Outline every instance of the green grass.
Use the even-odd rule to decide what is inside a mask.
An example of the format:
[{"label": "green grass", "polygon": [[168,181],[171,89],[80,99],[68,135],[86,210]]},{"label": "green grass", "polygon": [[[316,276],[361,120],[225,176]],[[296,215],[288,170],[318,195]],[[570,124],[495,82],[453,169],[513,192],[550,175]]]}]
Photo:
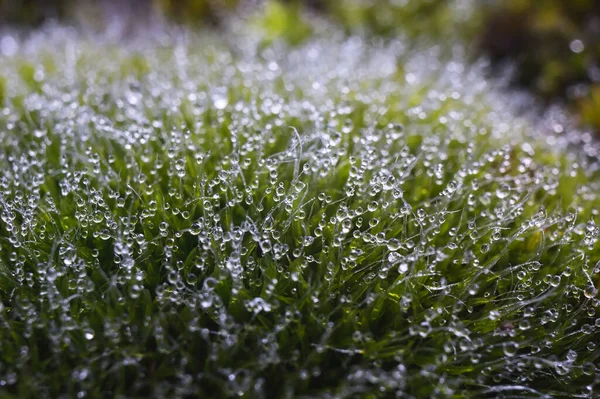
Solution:
[{"label": "green grass", "polygon": [[1,58],[0,170],[0,397],[192,397],[474,397],[592,397],[598,388],[600,251],[597,225],[600,185],[596,145],[576,133],[554,134],[515,114],[514,99],[484,77],[483,66],[467,66],[457,50],[451,60],[438,55],[439,47],[407,50],[404,42],[348,38],[334,29],[321,31],[294,48],[266,34],[237,26],[238,32],[181,36],[156,32],[123,45],[56,27],[36,33],[20,43],[16,55]]}]

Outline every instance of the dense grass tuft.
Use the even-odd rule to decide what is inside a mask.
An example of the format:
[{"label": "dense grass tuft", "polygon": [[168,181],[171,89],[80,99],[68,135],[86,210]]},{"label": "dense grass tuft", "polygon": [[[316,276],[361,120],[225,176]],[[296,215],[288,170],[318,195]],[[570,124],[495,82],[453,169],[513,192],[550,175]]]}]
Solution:
[{"label": "dense grass tuft", "polygon": [[[402,397],[591,397],[599,382],[599,252],[597,147],[584,135],[545,132],[514,116],[509,97],[500,95],[478,66],[466,67],[457,48],[452,59],[441,58],[438,47],[414,52],[399,41],[374,42],[329,31],[294,48],[261,35],[229,33],[218,38],[160,34],[125,45],[81,37],[72,30],[53,28],[24,40],[6,39],[12,54],[0,59],[2,112],[0,118],[0,395],[9,397],[128,395],[132,396],[359,397],[395,394]],[[565,130],[553,122],[554,132]]]}]

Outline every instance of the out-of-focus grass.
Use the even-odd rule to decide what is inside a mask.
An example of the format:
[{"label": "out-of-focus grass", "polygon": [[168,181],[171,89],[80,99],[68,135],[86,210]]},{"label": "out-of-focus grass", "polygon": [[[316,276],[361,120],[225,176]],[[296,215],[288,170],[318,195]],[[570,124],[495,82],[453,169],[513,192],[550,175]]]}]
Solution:
[{"label": "out-of-focus grass", "polygon": [[539,96],[549,102],[561,101],[567,104],[581,123],[600,131],[598,92],[600,85],[600,2],[593,0],[570,1],[566,0],[535,1],[523,0],[503,0],[486,10],[486,22],[481,41],[483,50],[498,62],[509,62],[513,64],[517,82],[529,88]]},{"label": "out-of-focus grass", "polygon": [[221,19],[225,15],[234,11],[243,1],[237,0],[221,0],[217,1],[213,0],[152,0],[156,12],[165,16],[172,21],[185,23],[193,25],[200,23],[215,23]]},{"label": "out-of-focus grass", "polygon": [[[124,3],[112,0],[99,1],[81,0],[26,0],[19,2],[0,0],[0,17],[5,23],[37,25],[51,19],[66,21],[84,22],[95,14],[104,6],[113,5],[112,11],[133,5],[137,11],[144,10],[143,15],[155,14],[174,22],[183,23],[197,27],[207,24],[214,24],[231,14],[241,11],[249,14],[258,7],[266,6],[272,13],[272,17],[266,22],[272,25],[277,24],[279,30],[285,28],[289,34],[297,27],[298,31],[292,35],[307,36],[301,32],[307,28],[298,17],[300,11],[312,10],[313,14],[335,21],[343,27],[347,33],[367,33],[389,37],[399,33],[413,38],[423,36],[451,39],[462,33],[464,38],[477,24],[472,0],[447,1],[437,0],[411,0],[400,2],[381,0],[366,1],[362,0],[333,1],[313,0],[296,0],[282,1],[272,0],[255,2],[246,0],[135,0]],[[291,37],[292,41],[297,41],[298,37]],[[87,15],[84,19],[81,10]]]},{"label": "out-of-focus grass", "polygon": [[423,36],[450,41],[460,38],[465,39],[472,33],[476,33],[475,29],[478,24],[477,16],[473,13],[475,9],[471,1],[446,1],[442,0],[400,1],[375,0],[371,1],[358,0],[338,1],[323,1],[322,6],[335,20],[343,25],[348,32],[355,32],[360,31],[388,37],[400,34],[413,38]]},{"label": "out-of-focus grass", "polygon": [[[26,0],[19,1],[6,0],[0,0],[0,22],[8,25],[25,26],[38,26],[51,20],[55,20],[68,23],[89,24],[94,18],[107,19],[118,17],[120,12],[133,13],[132,19],[139,18],[145,19],[154,14],[173,22],[195,25],[209,24],[213,25],[217,23],[225,16],[234,11],[241,2],[237,0],[130,0],[123,1],[113,0]],[[118,15],[102,15],[106,9]]]}]

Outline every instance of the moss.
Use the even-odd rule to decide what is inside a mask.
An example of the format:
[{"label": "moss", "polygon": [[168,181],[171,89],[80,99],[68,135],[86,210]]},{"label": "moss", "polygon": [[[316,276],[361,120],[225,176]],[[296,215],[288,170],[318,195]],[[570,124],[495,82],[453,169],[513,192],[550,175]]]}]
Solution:
[{"label": "moss", "polygon": [[[345,31],[319,23],[300,36],[277,23],[276,15],[289,20],[299,17],[298,10],[272,3],[248,25],[224,24],[219,32],[149,32],[136,40],[120,43],[58,27],[46,28],[17,43],[17,53],[0,59],[0,75],[6,78],[0,122],[0,284],[0,397],[110,396],[303,397],[506,397],[573,396],[592,397],[598,386],[599,227],[600,183],[597,145],[574,133],[555,134],[514,115],[513,98],[502,93],[477,64],[469,67],[460,50],[412,49],[399,40],[382,41],[365,35],[345,37]],[[256,20],[273,22],[257,30]],[[277,38],[290,34],[293,45]]]}]

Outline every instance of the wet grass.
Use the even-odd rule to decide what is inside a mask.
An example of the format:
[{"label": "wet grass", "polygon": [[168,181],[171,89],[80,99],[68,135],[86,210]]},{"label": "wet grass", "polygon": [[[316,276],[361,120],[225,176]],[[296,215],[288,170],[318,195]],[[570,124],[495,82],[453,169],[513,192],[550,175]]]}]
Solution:
[{"label": "wet grass", "polygon": [[274,37],[243,28],[220,36],[155,32],[126,45],[56,27],[10,43],[15,53],[0,60],[2,112],[0,118],[0,394],[4,397],[194,396],[291,397],[593,397],[598,384],[599,297],[598,146],[550,118],[553,133],[515,116],[513,99],[484,77],[482,66],[466,66],[457,48],[449,60],[435,47],[409,51],[404,42],[349,38],[335,29],[318,33],[292,47]]}]

